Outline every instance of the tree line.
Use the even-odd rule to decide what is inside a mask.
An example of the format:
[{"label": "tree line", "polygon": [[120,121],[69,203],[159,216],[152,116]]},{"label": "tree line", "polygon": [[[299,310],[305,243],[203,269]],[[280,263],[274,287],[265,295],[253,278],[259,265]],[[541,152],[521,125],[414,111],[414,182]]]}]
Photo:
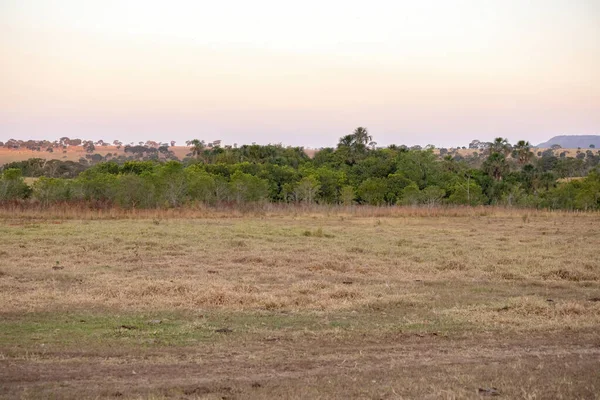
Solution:
[{"label": "tree line", "polygon": [[[443,204],[462,205],[498,205],[561,209],[600,210],[600,153],[589,150],[573,158],[556,156],[552,150],[535,153],[528,142],[520,141],[512,145],[505,139],[499,138],[467,157],[427,148],[423,149],[392,145],[385,148],[378,148],[366,129],[361,127],[349,135],[342,137],[336,147],[322,149],[310,159],[300,147],[247,145],[236,148],[205,145],[201,140],[189,141],[190,155],[183,161],[148,160],[144,161],[103,162],[61,175],[61,164],[53,163],[54,173],[45,170],[47,163],[41,166],[41,161],[13,163],[4,166],[0,180],[0,201],[23,201],[49,205],[57,203],[82,202],[97,205],[131,208],[179,207],[196,203],[209,204],[241,204],[261,202],[312,203],[326,204],[413,205],[435,206]],[[23,176],[39,176],[32,185],[26,185]]]}]

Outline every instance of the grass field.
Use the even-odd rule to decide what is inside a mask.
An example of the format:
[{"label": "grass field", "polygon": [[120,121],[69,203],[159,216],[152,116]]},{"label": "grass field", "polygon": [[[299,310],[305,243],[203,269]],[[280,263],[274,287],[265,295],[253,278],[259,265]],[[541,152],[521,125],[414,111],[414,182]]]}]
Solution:
[{"label": "grass field", "polygon": [[14,398],[369,398],[478,398],[489,395],[524,399],[600,398],[600,215],[477,209],[429,212],[369,212],[341,210],[314,212],[213,213],[86,214],[80,219],[68,213],[0,212],[0,397]]}]

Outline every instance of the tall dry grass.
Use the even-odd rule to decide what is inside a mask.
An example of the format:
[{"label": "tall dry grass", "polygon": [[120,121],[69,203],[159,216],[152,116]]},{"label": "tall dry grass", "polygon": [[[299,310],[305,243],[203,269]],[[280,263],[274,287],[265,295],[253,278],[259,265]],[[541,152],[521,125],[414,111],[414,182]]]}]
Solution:
[{"label": "tall dry grass", "polygon": [[267,203],[246,204],[242,205],[229,204],[207,205],[200,203],[177,208],[137,209],[125,209],[104,204],[76,203],[62,203],[46,206],[39,203],[17,202],[0,203],[0,219],[65,219],[86,220],[109,219],[173,219],[232,218],[278,216],[344,216],[362,218],[396,218],[419,217],[475,217],[520,215],[525,216],[541,216],[562,215],[577,216],[600,215],[599,211],[578,211],[535,209],[527,209],[499,206],[437,206],[433,207],[421,206],[381,206],[359,205],[346,206],[341,205]]}]

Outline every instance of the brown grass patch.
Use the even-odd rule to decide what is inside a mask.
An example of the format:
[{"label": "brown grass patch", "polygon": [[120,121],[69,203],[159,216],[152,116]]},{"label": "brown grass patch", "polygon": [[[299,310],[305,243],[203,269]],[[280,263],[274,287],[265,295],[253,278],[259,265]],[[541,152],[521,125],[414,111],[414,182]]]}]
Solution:
[{"label": "brown grass patch", "polygon": [[[30,211],[15,214],[0,224],[0,252],[4,259],[0,284],[0,301],[7,311],[48,310],[94,304],[125,310],[212,307],[235,309],[259,309],[274,299],[279,308],[306,310],[347,309],[390,299],[402,291],[417,297],[423,291],[406,285],[417,280],[443,282],[449,288],[464,288],[468,282],[486,282],[504,286],[512,281],[539,283],[542,288],[554,281],[565,282],[571,290],[593,290],[600,279],[600,256],[593,242],[580,239],[598,235],[600,218],[596,214],[530,213],[527,228],[520,229],[522,213],[503,210],[486,210],[492,214],[476,215],[477,210],[448,210],[426,218],[408,213],[373,219],[357,211],[357,215],[348,214],[342,219],[329,213],[315,214],[310,210],[291,217],[285,209],[267,219],[233,214],[233,218],[186,218],[176,210],[139,212],[116,219],[81,219],[60,219],[57,225],[46,219],[31,219]],[[552,231],[556,225],[561,227],[561,234],[537,235],[539,231]],[[345,281],[353,282],[352,288],[334,288]],[[152,222],[158,213],[162,221],[158,226]],[[306,225],[316,225],[321,228],[306,230]],[[469,236],[473,230],[486,234]],[[297,234],[307,231],[310,235]]]},{"label": "brown grass patch", "polygon": [[112,396],[135,398],[190,397],[290,398],[300,395],[311,398],[478,398],[478,389],[496,387],[505,398],[592,398],[598,391],[598,327],[600,323],[600,258],[594,238],[600,235],[600,214],[528,212],[525,224],[522,212],[503,209],[444,209],[309,207],[305,208],[260,206],[253,211],[218,209],[134,211],[53,209],[46,215],[38,209],[0,211],[0,365],[4,385],[0,385],[0,397],[73,398]]}]

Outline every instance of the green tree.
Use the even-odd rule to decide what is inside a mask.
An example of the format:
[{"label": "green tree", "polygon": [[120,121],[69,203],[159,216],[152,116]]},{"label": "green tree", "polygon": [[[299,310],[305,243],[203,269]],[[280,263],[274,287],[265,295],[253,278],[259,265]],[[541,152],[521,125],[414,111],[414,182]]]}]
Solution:
[{"label": "green tree", "polygon": [[488,149],[488,155],[493,155],[494,153],[498,153],[502,154],[506,157],[512,152],[512,148],[507,139],[499,137],[489,144]]},{"label": "green tree", "polygon": [[185,169],[186,179],[188,186],[188,195],[192,201],[198,201],[207,204],[213,203],[216,199],[216,194],[215,179],[213,176],[197,165],[193,165]]},{"label": "green tree", "polygon": [[372,205],[377,205],[377,206],[385,204],[386,195],[388,191],[388,185],[386,179],[380,178],[369,178],[360,184],[357,191],[360,198],[366,203]]},{"label": "green tree", "polygon": [[509,170],[509,166],[506,161],[504,154],[496,152],[489,156],[484,162],[482,166],[483,171],[487,173],[491,177],[497,181],[501,181],[503,177]]},{"label": "green tree", "polygon": [[238,170],[231,177],[230,187],[233,198],[238,204],[249,202],[257,202],[266,199],[268,194],[268,185],[266,181],[255,176],[244,173]]},{"label": "green tree", "polygon": [[21,170],[17,169],[5,169],[0,179],[0,201],[24,199],[30,195],[31,189],[24,181]]},{"label": "green tree", "polygon": [[487,199],[483,192],[482,188],[473,180],[468,180],[470,181],[455,184],[451,189],[451,193],[448,199],[451,204],[476,206],[487,203]]},{"label": "green tree", "polygon": [[516,144],[512,153],[512,157],[516,159],[520,165],[524,165],[530,162],[534,155],[531,150],[531,146],[528,141],[520,140]]},{"label": "green tree", "polygon": [[37,200],[44,206],[48,206],[53,203],[69,201],[71,197],[71,193],[70,186],[67,180],[56,178],[41,177],[33,183],[33,197]]},{"label": "green tree", "polygon": [[422,189],[429,185],[436,185],[440,184],[441,174],[441,168],[442,164],[438,162],[434,153],[430,150],[413,150],[406,152],[398,153],[397,171],[402,173],[407,178],[418,185],[420,189]]},{"label": "green tree", "polygon": [[188,192],[188,186],[187,175],[184,170],[183,165],[177,161],[168,161],[159,169],[157,178],[160,191],[161,197],[166,204],[171,207],[176,207],[182,205],[186,200]]},{"label": "green tree", "polygon": [[158,205],[156,193],[156,188],[151,179],[149,174],[142,175],[130,174],[125,174],[119,176],[114,189],[114,199],[119,206],[127,209],[152,208],[156,207]]},{"label": "green tree", "polygon": [[389,174],[387,178],[388,187],[388,191],[386,195],[386,200],[389,204],[393,204],[397,203],[401,200],[403,191],[406,187],[415,183],[409,179],[401,172],[398,172],[393,174]]},{"label": "green tree", "polygon": [[316,177],[320,185],[318,198],[320,202],[325,202],[331,204],[335,204],[339,202],[339,197],[341,189],[346,183],[346,174],[342,171],[338,171],[325,167],[321,167],[314,170],[312,174]]},{"label": "green tree", "polygon": [[354,130],[354,131],[352,135],[353,137],[353,145],[358,148],[359,147],[363,149],[367,149],[366,148],[373,139],[371,135],[368,132],[367,128],[363,127],[359,127]]},{"label": "green tree", "polygon": [[200,159],[203,154],[206,147],[204,140],[194,139],[188,142],[191,149],[192,156],[198,159]]},{"label": "green tree", "polygon": [[421,197],[421,193],[419,188],[416,183],[411,183],[402,190],[402,194],[401,203],[405,205],[412,205],[414,206],[420,203]]},{"label": "green tree", "polygon": [[221,203],[230,197],[232,191],[229,182],[222,176],[214,176],[214,184],[213,188],[214,200],[217,204]]},{"label": "green tree", "polygon": [[101,173],[91,170],[87,170],[82,173],[73,181],[72,188],[72,195],[73,199],[105,203],[111,202],[115,199],[115,195],[117,188],[117,176],[111,174]]},{"label": "green tree", "polygon": [[577,193],[575,199],[575,206],[580,209],[585,210],[596,210],[600,209],[600,173],[593,171],[586,178],[579,182],[576,181],[572,184],[577,188]]},{"label": "green tree", "polygon": [[349,185],[345,185],[347,186],[342,187],[340,194],[340,202],[345,206],[349,206],[354,204],[356,196],[355,191],[353,187]]},{"label": "green tree", "polygon": [[[292,185],[299,180],[299,174],[298,170],[290,166],[286,165],[267,164],[263,170],[259,175],[262,179],[266,179],[269,183],[269,197],[271,201],[287,201],[288,199],[290,185]],[[285,185],[286,190],[283,189]]]},{"label": "green tree", "polygon": [[437,186],[433,185],[432,186],[428,186],[421,191],[421,201],[429,207],[433,207],[439,205],[446,194],[445,190]]},{"label": "green tree", "polygon": [[352,147],[355,142],[355,136],[353,134],[347,135],[346,135],[339,139],[338,148],[343,147]]},{"label": "green tree", "polygon": [[293,191],[296,201],[301,201],[308,204],[312,204],[315,200],[320,188],[319,182],[313,175],[302,178],[296,185]]}]

